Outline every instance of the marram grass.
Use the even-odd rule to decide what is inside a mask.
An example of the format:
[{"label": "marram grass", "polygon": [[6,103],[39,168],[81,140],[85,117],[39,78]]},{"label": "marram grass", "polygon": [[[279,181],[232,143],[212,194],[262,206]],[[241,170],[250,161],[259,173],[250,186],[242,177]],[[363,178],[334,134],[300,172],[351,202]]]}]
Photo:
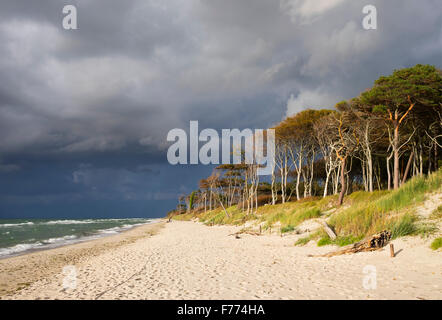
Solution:
[{"label": "marram grass", "polygon": [[[394,238],[400,237],[412,234],[419,234],[423,236],[433,234],[436,230],[433,224],[421,224],[413,213],[413,207],[424,201],[426,193],[441,190],[442,182],[442,169],[426,177],[417,177],[410,180],[399,189],[393,191],[355,192],[345,198],[345,204],[348,208],[340,208],[330,217],[329,224],[336,232],[338,237],[335,241],[331,241],[323,230],[298,240],[296,245],[303,245],[312,240],[319,240],[319,245],[326,244],[346,245],[359,241],[365,237],[387,229],[391,231]],[[253,220],[264,224],[264,228],[269,228],[278,223],[282,233],[294,232],[297,226],[307,220],[321,217],[331,209],[335,208],[337,195],[321,198],[309,198],[294,202],[259,207],[255,213],[249,215],[236,205],[226,209],[228,216],[222,208],[218,208],[205,212],[191,213],[175,216],[174,219],[181,220],[189,220],[196,218],[208,225],[240,225]],[[442,205],[431,214],[430,219],[441,219]]]},{"label": "marram grass", "polygon": [[431,245],[431,249],[435,250],[439,250],[437,249],[442,248],[442,237],[438,237],[440,238],[437,238],[433,241]]},{"label": "marram grass", "polygon": [[441,189],[442,179],[442,169],[428,177],[420,177],[412,179],[399,189],[391,192],[386,193],[375,201],[367,202],[359,202],[344,210],[330,219],[330,224],[336,231],[340,235],[344,235],[363,236],[376,233],[386,229],[392,230],[393,237],[399,237],[415,233],[417,230],[415,223],[417,218],[410,213],[402,213],[402,211],[424,201],[425,193]]}]

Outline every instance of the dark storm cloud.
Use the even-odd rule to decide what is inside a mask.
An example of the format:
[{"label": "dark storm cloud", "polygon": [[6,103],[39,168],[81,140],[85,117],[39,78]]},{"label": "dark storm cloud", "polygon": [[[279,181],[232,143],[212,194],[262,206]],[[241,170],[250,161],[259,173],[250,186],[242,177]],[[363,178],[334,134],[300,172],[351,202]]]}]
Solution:
[{"label": "dark storm cloud", "polygon": [[[2,0],[0,9],[0,173],[10,178],[15,174],[17,183],[27,181],[26,176],[37,172],[31,190],[46,190],[37,199],[53,193],[39,185],[48,169],[42,169],[39,162],[62,164],[53,166],[54,176],[72,177],[75,172],[82,172],[76,184],[69,180],[55,180],[54,186],[65,184],[67,197],[127,195],[133,199],[147,199],[138,189],[152,188],[147,194],[173,194],[197,187],[177,180],[175,187],[167,186],[165,172],[171,168],[165,163],[166,135],[171,128],[187,128],[190,120],[199,120],[201,126],[219,128],[271,126],[284,117],[308,107],[332,108],[336,102],[353,97],[372,84],[376,78],[395,69],[421,63],[434,64],[439,67],[442,60],[442,4],[440,0],[413,0],[369,1],[378,9],[378,30],[364,31],[361,24],[365,1],[335,0],[187,0],[100,0],[44,1]],[[67,31],[62,28],[62,8],[66,3],[77,6],[79,29]],[[93,162],[93,167],[79,169],[78,164]],[[91,191],[89,181],[94,181],[98,191]],[[153,172],[136,170],[153,166]],[[111,181],[105,177],[115,177],[114,188]],[[181,168],[196,173],[197,169]],[[186,174],[174,174],[184,179]]]},{"label": "dark storm cloud", "polygon": [[[2,76],[0,82],[2,138],[0,146],[2,151],[18,151],[31,145],[57,152],[98,151],[120,149],[132,142],[164,148],[164,137],[169,129],[184,125],[189,115],[200,121],[200,114],[217,119],[216,112],[223,112],[221,126],[228,126],[240,103],[245,114],[252,111],[243,126],[263,125],[260,113],[268,113],[268,125],[284,116],[280,109],[289,101],[289,113],[311,106],[331,107],[340,99],[348,98],[369,86],[380,73],[418,62],[436,63],[440,60],[441,28],[441,1],[373,1],[379,12],[379,30],[366,32],[361,26],[363,2],[339,0],[323,1],[290,0],[272,1],[261,0],[223,1],[77,1],[2,1],[1,8],[0,40],[2,44],[0,62]],[[78,10],[79,31],[65,31],[61,26],[63,4],[75,4]],[[274,105],[261,105],[254,100],[258,95]]]}]

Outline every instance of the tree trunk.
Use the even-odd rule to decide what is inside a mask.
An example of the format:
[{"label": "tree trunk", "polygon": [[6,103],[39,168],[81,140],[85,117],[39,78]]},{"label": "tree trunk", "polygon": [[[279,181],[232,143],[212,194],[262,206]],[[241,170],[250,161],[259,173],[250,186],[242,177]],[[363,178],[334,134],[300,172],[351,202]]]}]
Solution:
[{"label": "tree trunk", "polygon": [[299,187],[301,175],[301,163],[299,163],[299,169],[297,171],[296,189],[296,194],[298,202],[301,198],[299,192]]},{"label": "tree trunk", "polygon": [[324,186],[324,190],[323,197],[324,198],[327,196],[328,192],[328,185],[331,171],[330,173],[330,171],[326,173],[326,178]]},{"label": "tree trunk", "polygon": [[414,157],[414,151],[412,151],[412,153],[410,155],[406,168],[405,172],[403,177],[402,184],[404,184],[407,178],[411,165],[412,162]]},{"label": "tree trunk", "polygon": [[314,175],[314,167],[315,155],[315,151],[313,150],[312,158],[311,163],[311,173],[309,185],[309,196],[311,197],[313,194],[312,190]]},{"label": "tree trunk", "polygon": [[344,198],[346,190],[346,185],[345,172],[346,162],[346,158],[344,158],[340,161],[342,161],[341,166],[340,180],[341,182],[341,191],[339,197],[338,204],[340,207],[343,203]]},{"label": "tree trunk", "polygon": [[275,192],[275,173],[273,169],[272,173],[271,184],[272,200],[272,205],[275,205],[276,203],[277,192]]},{"label": "tree trunk", "polygon": [[[394,131],[393,149],[394,157],[394,161],[393,180],[394,188],[395,190],[399,188],[400,178],[400,173],[399,152],[399,124],[397,120],[398,119],[396,119],[394,125],[395,126]],[[396,118],[397,118],[397,112],[396,114]]]},{"label": "tree trunk", "polygon": [[421,142],[419,150],[419,176],[423,177],[423,147]]},{"label": "tree trunk", "polygon": [[369,150],[367,161],[367,167],[368,165],[367,172],[367,176],[369,192],[373,192],[373,163],[371,153]]},{"label": "tree trunk", "polygon": [[366,175],[366,166],[364,162],[362,161],[361,162],[362,176],[364,187],[364,189],[367,193],[368,191],[368,187]]},{"label": "tree trunk", "polygon": [[391,153],[388,157],[387,155],[386,163],[387,171],[388,189],[389,190],[391,190],[391,173],[390,168],[391,170],[390,163],[390,162],[392,155]]}]

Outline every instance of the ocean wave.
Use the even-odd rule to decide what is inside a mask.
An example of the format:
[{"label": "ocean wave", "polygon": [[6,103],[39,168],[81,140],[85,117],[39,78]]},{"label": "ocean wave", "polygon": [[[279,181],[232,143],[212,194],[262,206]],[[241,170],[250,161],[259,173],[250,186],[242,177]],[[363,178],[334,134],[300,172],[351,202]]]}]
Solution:
[{"label": "ocean wave", "polygon": [[51,244],[63,242],[69,240],[73,240],[78,238],[77,236],[73,235],[67,235],[67,236],[55,238],[51,238],[43,241],[44,244]]},{"label": "ocean wave", "polygon": [[151,220],[149,219],[135,218],[129,218],[127,219],[96,219],[76,220],[54,220],[40,223],[42,224],[49,225],[53,225],[62,224],[60,225],[69,224],[88,224],[99,223],[108,222],[129,221],[145,221],[147,222]]},{"label": "ocean wave", "polygon": [[14,255],[12,254],[17,254],[37,248],[42,246],[44,245],[40,242],[36,242],[36,243],[23,244],[19,244],[12,247],[6,248],[0,248],[0,257],[5,256]]},{"label": "ocean wave", "polygon": [[34,223],[32,222],[26,222],[24,223],[8,224],[0,224],[0,227],[14,227],[28,225],[34,225]]},{"label": "ocean wave", "polygon": [[[123,221],[140,221],[141,223],[126,224],[106,229],[94,230],[92,234],[83,236],[73,235],[68,235],[61,237],[50,238],[45,240],[39,240],[30,244],[29,242],[37,240],[35,239],[30,239],[26,240],[28,243],[20,244],[10,247],[4,248],[0,248],[0,258],[17,255],[29,251],[34,250],[49,249],[71,244],[97,239],[110,235],[117,234],[135,227],[155,222],[157,219],[117,219]],[[53,221],[44,222],[47,224],[50,222],[54,225],[58,224],[62,221],[66,224],[75,221],[80,221],[82,220],[55,220]],[[102,220],[109,221],[109,219],[99,219]]]},{"label": "ocean wave", "polygon": [[68,224],[85,224],[96,223],[96,221],[90,220],[55,220],[51,221],[43,222],[40,224],[49,225],[55,225],[59,224],[61,225]]},{"label": "ocean wave", "polygon": [[145,224],[147,223],[140,223],[138,224],[127,224],[120,226],[115,227],[107,229],[104,229],[98,230],[99,235],[100,234],[116,234],[129,229]]},{"label": "ocean wave", "polygon": [[[0,248],[0,257],[15,255],[28,251],[36,249],[40,249],[51,248],[56,246],[60,246],[71,243],[79,237],[72,235],[67,235],[67,236],[55,238],[51,238],[46,240],[37,241],[33,243],[18,244],[14,246],[5,248]],[[32,241],[36,239],[30,239],[27,241]]]}]

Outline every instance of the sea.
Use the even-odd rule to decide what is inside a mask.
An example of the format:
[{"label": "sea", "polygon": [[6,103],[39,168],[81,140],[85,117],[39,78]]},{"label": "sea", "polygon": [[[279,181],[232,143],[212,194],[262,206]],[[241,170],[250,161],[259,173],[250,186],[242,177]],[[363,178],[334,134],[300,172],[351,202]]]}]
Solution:
[{"label": "sea", "polygon": [[0,219],[0,259],[23,254],[32,251],[48,249],[81,242],[92,240],[111,235],[117,234],[135,227],[156,222],[159,219],[135,218],[124,219],[77,219],[73,220],[65,219],[31,219],[15,220]]}]

